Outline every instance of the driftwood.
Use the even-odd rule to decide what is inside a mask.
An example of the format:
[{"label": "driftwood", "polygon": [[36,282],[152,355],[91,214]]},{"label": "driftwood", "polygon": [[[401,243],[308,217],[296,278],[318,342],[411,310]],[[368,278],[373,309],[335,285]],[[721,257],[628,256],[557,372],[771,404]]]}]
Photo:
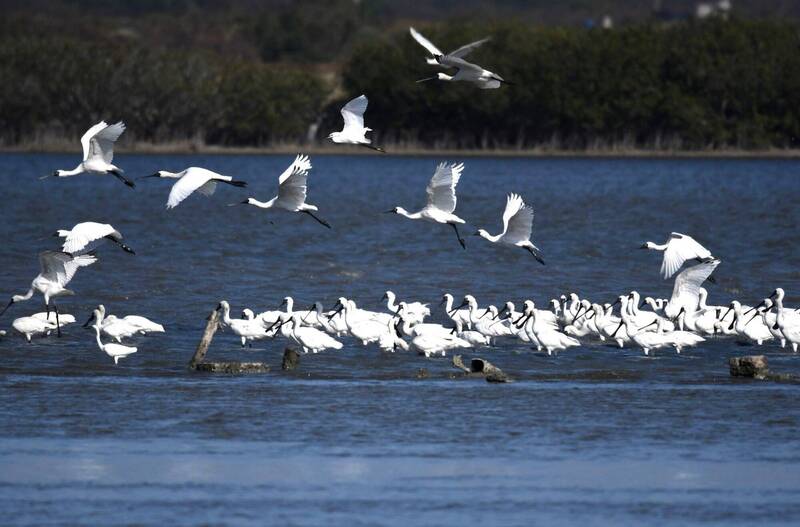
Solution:
[{"label": "driftwood", "polygon": [[190,369],[197,369],[198,364],[202,363],[205,357],[214,335],[219,325],[219,311],[216,309],[212,311],[207,320],[207,324],[204,331],[203,335],[189,364]]},{"label": "driftwood", "polygon": [[219,373],[263,373],[267,372],[271,369],[267,364],[259,362],[206,362],[204,361],[213,337],[219,326],[219,310],[215,309],[208,317],[206,326],[204,332],[195,352],[189,364],[189,368],[196,371]]}]

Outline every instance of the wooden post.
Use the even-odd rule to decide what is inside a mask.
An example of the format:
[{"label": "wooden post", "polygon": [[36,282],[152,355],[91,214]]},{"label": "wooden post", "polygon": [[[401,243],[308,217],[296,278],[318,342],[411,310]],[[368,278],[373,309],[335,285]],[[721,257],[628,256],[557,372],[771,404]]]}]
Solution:
[{"label": "wooden post", "polygon": [[208,318],[208,321],[205,330],[196,350],[189,364],[189,369],[196,369],[198,364],[203,361],[219,324],[219,313],[217,309],[214,309]]}]

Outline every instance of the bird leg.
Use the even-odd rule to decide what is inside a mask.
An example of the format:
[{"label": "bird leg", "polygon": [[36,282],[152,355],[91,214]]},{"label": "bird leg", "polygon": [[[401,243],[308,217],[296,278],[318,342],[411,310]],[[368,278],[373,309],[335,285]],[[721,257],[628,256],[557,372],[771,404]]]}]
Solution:
[{"label": "bird leg", "polygon": [[135,183],[129,179],[122,175],[123,174],[116,170],[112,170],[108,172],[113,175],[119,179],[126,185],[132,188],[135,188]]},{"label": "bird leg", "polygon": [[[62,337],[60,327],[59,312],[56,304],[54,302],[53,307],[55,312],[57,325],[57,335],[60,339],[61,335]],[[49,314],[48,317],[49,319]]]},{"label": "bird leg", "polygon": [[122,249],[126,252],[135,255],[135,252],[129,247],[118,240],[112,236],[109,235],[109,236],[104,237],[107,239],[118,245]]},{"label": "bird leg", "polygon": [[370,144],[362,143],[357,143],[361,146],[377,151],[382,153],[386,153],[384,149],[383,148],[378,146],[374,146]]},{"label": "bird leg", "polygon": [[319,223],[330,229],[332,229],[331,228],[330,224],[325,221],[314,214],[309,210],[303,210],[302,212],[306,213]]},{"label": "bird leg", "polygon": [[458,241],[464,250],[465,248],[466,250],[465,242],[461,236],[455,223],[449,223],[453,228],[457,237]]},{"label": "bird leg", "polygon": [[533,255],[534,257],[540,264],[545,265],[544,261],[541,257],[532,247],[527,247],[526,245],[525,249]]}]

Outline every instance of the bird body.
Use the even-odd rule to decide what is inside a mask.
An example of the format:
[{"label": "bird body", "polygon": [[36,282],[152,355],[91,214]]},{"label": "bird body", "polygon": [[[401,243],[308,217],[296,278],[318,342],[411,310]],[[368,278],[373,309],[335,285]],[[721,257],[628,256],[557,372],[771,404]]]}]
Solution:
[{"label": "bird body", "polygon": [[109,126],[104,120],[88,129],[81,138],[81,142],[83,150],[83,160],[74,170],[56,170],[52,175],[56,177],[69,177],[84,173],[103,175],[108,174],[115,176],[129,187],[133,187],[136,185],[123,175],[124,171],[120,168],[112,164],[113,156],[113,146],[116,141],[125,130],[124,122],[119,122]]},{"label": "bird body", "polygon": [[93,318],[95,322],[93,326],[96,332],[96,340],[100,350],[105,352],[108,355],[114,359],[115,366],[119,361],[119,360],[137,352],[137,348],[114,343],[108,343],[104,344],[101,340],[101,331],[104,320],[104,315],[100,309],[95,309],[93,313]]},{"label": "bird body", "polygon": [[453,302],[454,300],[452,295],[448,293],[443,295],[442,303],[445,305],[445,310],[447,315],[456,325],[459,330],[461,330],[465,327],[471,329],[472,327],[469,309],[463,309],[459,308],[453,309]]},{"label": "bird body", "polygon": [[479,229],[476,234],[492,243],[520,247],[531,253],[542,265],[546,262],[541,258],[539,249],[530,240],[534,212],[532,207],[526,206],[522,198],[518,194],[508,194],[506,206],[503,216],[503,230],[500,234],[492,235],[483,229]]},{"label": "bird body", "polygon": [[385,152],[381,147],[373,146],[371,139],[366,137],[366,133],[372,131],[372,129],[364,126],[364,117],[368,104],[368,100],[366,96],[362,94],[348,102],[341,110],[341,113],[344,123],[343,129],[338,132],[332,132],[328,137],[332,142],[342,144],[354,144],[375,150],[381,152]]},{"label": "bird body", "polygon": [[210,170],[199,167],[190,167],[182,171],[175,173],[161,170],[151,175],[143,177],[150,178],[177,179],[171,189],[166,206],[167,209],[172,209],[176,207],[190,195],[196,191],[206,196],[210,196],[214,194],[218,183],[222,183],[237,187],[247,187],[246,182],[234,180],[232,177],[219,174]]},{"label": "bird body", "polygon": [[56,236],[65,238],[62,250],[66,253],[74,256],[89,253],[107,241],[111,241],[130,254],[135,254],[133,250],[122,242],[123,236],[112,225],[93,222],[83,222],[75,225],[71,230],[57,230]]},{"label": "bird body", "polygon": [[[38,313],[34,315],[17,318],[12,322],[12,326],[16,331],[25,336],[26,340],[30,343],[33,336],[48,335],[53,331],[57,329],[55,317],[46,318],[44,313]],[[75,322],[75,318],[70,315],[60,315],[60,325],[63,326]]]},{"label": "bird body", "polygon": [[691,260],[703,261],[714,258],[709,250],[708,250],[690,236],[679,233],[673,232],[670,236],[666,243],[659,245],[649,241],[641,246],[642,249],[656,250],[664,253],[662,262],[661,271],[662,276],[665,280],[675,274],[686,261]]},{"label": "bird body", "polygon": [[224,300],[219,303],[218,307],[222,312],[222,319],[224,324],[231,329],[232,332],[241,338],[243,348],[247,341],[263,338],[267,335],[267,329],[260,319],[231,319],[230,314],[230,306],[228,302]]},{"label": "bird body", "polygon": [[691,267],[686,268],[677,275],[674,281],[673,290],[671,297],[664,308],[664,313],[669,320],[676,319],[682,308],[689,312],[693,312],[698,309],[700,300],[700,291],[702,283],[708,279],[719,264],[720,260],[712,258]]},{"label": "bird body", "polygon": [[301,326],[299,314],[289,315],[284,314],[282,318],[286,319],[281,323],[281,331],[284,337],[291,339],[300,346],[305,353],[316,353],[329,349],[341,349],[343,344],[322,331],[315,328]]}]

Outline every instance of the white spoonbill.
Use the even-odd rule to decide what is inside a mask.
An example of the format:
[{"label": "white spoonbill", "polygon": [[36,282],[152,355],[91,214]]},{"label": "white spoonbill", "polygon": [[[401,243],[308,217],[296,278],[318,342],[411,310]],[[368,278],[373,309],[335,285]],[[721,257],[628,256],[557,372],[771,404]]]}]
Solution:
[{"label": "white spoonbill", "polygon": [[536,260],[543,265],[545,264],[538,248],[530,240],[534,215],[533,207],[526,206],[521,196],[512,193],[508,195],[506,206],[503,215],[503,230],[500,234],[492,235],[483,229],[479,229],[475,234],[491,242],[523,248],[533,255]]},{"label": "white spoonbill", "polygon": [[292,163],[278,178],[279,187],[277,196],[266,202],[261,202],[250,196],[241,203],[252,205],[262,209],[276,209],[291,212],[300,212],[308,215],[327,228],[332,228],[327,222],[313,213],[319,210],[317,206],[306,203],[307,193],[307,182],[308,172],[312,167],[309,158],[303,155],[298,155]]},{"label": "white spoonbill", "polygon": [[340,313],[344,319],[348,329],[349,334],[361,342],[365,346],[379,341],[383,335],[390,331],[394,331],[393,327],[391,323],[386,323],[367,318],[360,318],[354,319],[353,314],[356,308],[353,301],[340,298],[336,306],[336,314]]},{"label": "white spoonbill", "polygon": [[224,324],[232,330],[232,332],[242,339],[242,347],[244,347],[246,341],[263,338],[267,335],[267,329],[260,319],[231,319],[230,314],[230,306],[228,302],[224,300],[218,304],[218,309],[222,311],[222,319]]},{"label": "white spoonbill", "polygon": [[[12,322],[12,326],[16,331],[25,336],[28,343],[31,342],[32,337],[42,335],[49,335],[52,331],[57,329],[54,317],[46,318],[40,315],[45,315],[45,313],[38,313],[35,315],[17,318]],[[62,314],[60,317],[60,322],[62,327],[75,321],[74,316]]]},{"label": "white spoonbill", "polygon": [[305,353],[316,353],[329,349],[342,349],[343,344],[322,331],[315,328],[301,326],[300,317],[296,314],[293,315],[283,314],[280,326],[281,332],[284,337],[292,340],[299,345]]},{"label": "white spoonbill", "polygon": [[537,311],[532,301],[525,301],[524,318],[516,325],[523,329],[528,335],[530,342],[538,343],[537,347],[544,347],[548,355],[552,355],[554,352],[581,345],[578,340],[559,331],[548,327],[537,327],[536,321]]},{"label": "white spoonbill", "polygon": [[700,291],[702,283],[708,279],[716,268],[720,263],[719,259],[710,258],[697,265],[685,269],[678,274],[674,280],[673,291],[670,299],[664,308],[664,313],[668,319],[675,320],[683,307],[688,312],[693,312],[698,309],[700,300]]},{"label": "white spoonbill", "polygon": [[210,196],[214,194],[218,183],[224,183],[233,186],[242,188],[247,186],[247,182],[235,180],[229,176],[222,175],[204,168],[196,167],[190,167],[182,171],[175,173],[162,170],[143,178],[154,178],[177,179],[171,189],[166,206],[167,209],[171,209],[177,206],[190,195],[196,191],[206,196]]},{"label": "white spoonbill", "polygon": [[428,197],[426,206],[417,212],[410,213],[400,206],[385,212],[394,213],[413,220],[422,220],[442,224],[449,224],[454,230],[461,246],[465,249],[465,243],[458,230],[457,224],[465,224],[464,220],[454,214],[457,203],[455,190],[464,168],[463,163],[449,165],[443,162],[439,164],[426,189]]},{"label": "white spoonbill", "polygon": [[71,230],[60,230],[56,231],[55,236],[65,238],[62,250],[66,253],[70,254],[74,256],[89,253],[107,241],[110,241],[116,244],[123,250],[131,254],[136,254],[133,250],[122,242],[123,236],[112,225],[93,222],[83,222],[75,225]]},{"label": "white spoonbill", "polygon": [[457,328],[463,329],[463,327],[470,329],[472,328],[469,311],[468,307],[464,309],[457,307],[454,309],[453,305],[454,299],[450,293],[445,293],[440,304],[444,304],[445,310],[448,317],[456,324]]},{"label": "white spoonbill", "polygon": [[675,274],[686,261],[695,259],[700,262],[713,258],[712,253],[700,244],[690,236],[679,233],[672,232],[666,243],[659,245],[648,241],[639,248],[644,249],[655,250],[664,252],[661,270],[662,277],[666,279]]},{"label": "white spoonbill", "polygon": [[109,126],[104,120],[90,128],[81,138],[81,142],[83,149],[83,160],[74,170],[56,170],[51,176],[58,177],[68,177],[84,173],[103,175],[110,174],[116,177],[128,186],[133,188],[135,184],[123,175],[124,171],[118,167],[112,164],[113,156],[113,146],[116,141],[125,130],[123,121]]},{"label": "white spoonbill", "polygon": [[[55,251],[45,251],[39,254],[40,272],[31,283],[29,290],[24,295],[14,295],[4,309],[0,313],[0,317],[13,303],[29,300],[35,292],[42,294],[45,302],[46,311],[49,315],[51,299],[59,296],[74,295],[73,291],[66,289],[66,285],[71,281],[78,269],[95,263],[97,259],[92,255],[80,255],[74,257],[66,253]],[[60,325],[58,307],[52,302],[56,315],[56,328],[60,337]]]},{"label": "white spoonbill", "polygon": [[101,340],[100,332],[101,332],[103,321],[103,315],[99,309],[95,309],[93,315],[95,322],[93,326],[96,332],[96,340],[100,350],[105,352],[108,355],[114,359],[115,366],[119,361],[119,360],[137,352],[137,348],[135,347],[126,346],[116,343],[108,343],[104,344]]},{"label": "white spoonbill", "polygon": [[[425,317],[430,316],[430,311],[428,304],[424,304],[420,302],[403,302],[403,317],[413,325],[423,322]],[[396,297],[395,293],[388,289],[382,298],[382,300],[387,300],[387,309],[394,314],[400,309],[400,305],[396,303]]]},{"label": "white spoonbill", "polygon": [[442,56],[446,55],[450,57],[462,58],[491,39],[489,37],[467,44],[447,54],[442,53],[439,49],[413,27],[409,27],[409,31],[412,37],[432,55],[426,58],[426,63],[430,65],[440,65],[436,58],[438,56]]},{"label": "white spoonbill", "polygon": [[333,132],[327,137],[334,143],[354,144],[375,150],[379,152],[385,153],[385,149],[371,144],[372,140],[366,137],[366,132],[372,131],[372,129],[364,126],[364,114],[368,105],[368,100],[366,96],[362,94],[348,102],[341,110],[341,114],[343,118],[344,124],[342,131],[337,132]]}]

